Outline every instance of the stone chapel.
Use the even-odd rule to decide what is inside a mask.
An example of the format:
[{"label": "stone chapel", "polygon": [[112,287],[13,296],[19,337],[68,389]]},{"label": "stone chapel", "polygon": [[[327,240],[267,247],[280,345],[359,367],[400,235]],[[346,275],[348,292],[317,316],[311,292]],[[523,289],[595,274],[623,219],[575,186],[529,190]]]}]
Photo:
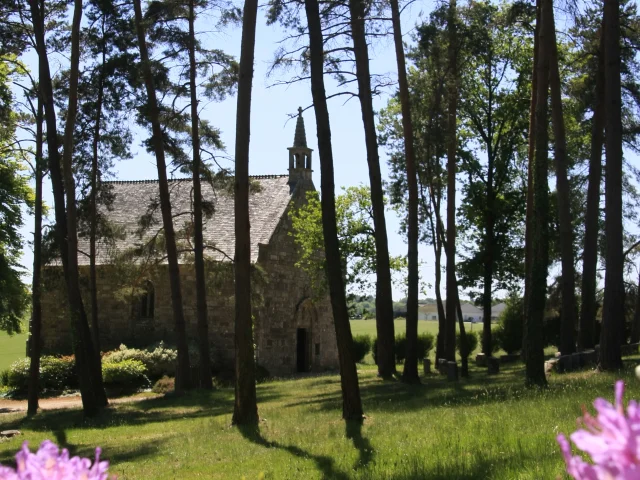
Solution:
[{"label": "stone chapel", "polygon": [[[338,356],[329,295],[314,292],[305,273],[296,266],[297,252],[291,232],[290,210],[306,202],[306,192],[315,189],[312,180],[312,150],[307,145],[303,117],[299,108],[293,146],[288,148],[288,174],[252,176],[250,192],[251,258],[254,269],[254,336],[257,363],[274,375],[338,369]],[[121,345],[145,347],[161,340],[169,345],[173,344],[173,321],[167,262],[157,258],[153,269],[144,269],[146,260],[126,252],[143,251],[146,243],[159,233],[162,225],[159,208],[150,211],[150,206],[158,203],[158,184],[156,180],[109,182],[113,199],[111,206],[100,213],[122,234],[107,244],[98,242],[96,261],[100,342],[103,352]],[[208,261],[207,274],[209,337],[214,367],[220,371],[232,369],[234,364],[234,291],[232,265],[235,244],[234,225],[234,205],[232,189],[214,189],[210,184],[202,182],[203,199],[214,207],[204,226],[205,257]],[[61,265],[53,262],[45,267],[42,303],[44,352],[65,354],[71,350],[71,336],[61,278]],[[180,276],[187,333],[191,344],[197,341],[195,274],[191,256],[188,251],[180,256]],[[187,223],[191,215],[178,216],[178,212],[190,212],[192,193],[192,179],[170,179],[170,191],[175,230],[189,244]],[[80,236],[78,258],[83,287],[87,290],[89,271],[89,240]],[[135,294],[129,295],[115,258],[126,258],[130,271],[137,272]],[[144,216],[153,227],[140,234],[140,222]],[[85,291],[85,310],[90,313],[90,295]]]}]

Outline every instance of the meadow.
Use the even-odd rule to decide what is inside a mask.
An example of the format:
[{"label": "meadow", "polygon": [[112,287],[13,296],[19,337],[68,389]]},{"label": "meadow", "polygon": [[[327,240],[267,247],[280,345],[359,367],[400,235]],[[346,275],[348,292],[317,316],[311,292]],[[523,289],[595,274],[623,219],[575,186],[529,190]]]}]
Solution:
[{"label": "meadow", "polygon": [[340,419],[341,407],[339,376],[331,374],[273,381],[258,385],[259,410],[262,420],[257,430],[230,427],[233,404],[233,388],[218,388],[211,392],[194,392],[181,397],[169,396],[111,407],[98,418],[85,421],[80,410],[46,411],[29,420],[22,414],[1,414],[2,429],[19,429],[23,435],[0,443],[0,463],[10,463],[21,443],[27,439],[33,447],[45,439],[51,439],[78,455],[91,456],[95,446],[102,446],[104,457],[111,461],[111,471],[121,479],[333,479],[536,479],[554,479],[563,476],[563,463],[555,439],[558,432],[574,432],[583,405],[590,405],[596,395],[612,400],[614,380],[621,377],[628,381],[627,397],[640,398],[640,383],[633,376],[633,367],[639,358],[633,358],[619,375],[604,374],[588,371],[551,377],[549,388],[542,390],[523,388],[523,370],[520,364],[507,367],[495,377],[472,367],[471,378],[453,384],[434,374],[423,378],[423,385],[408,386],[396,381],[385,382],[377,378],[372,367],[362,366],[359,370],[361,391],[366,417],[364,424],[346,424]]},{"label": "meadow", "polygon": [[14,361],[25,356],[26,350],[26,341],[28,337],[28,333],[17,334],[10,336],[4,332],[0,332],[0,371],[7,369]]}]

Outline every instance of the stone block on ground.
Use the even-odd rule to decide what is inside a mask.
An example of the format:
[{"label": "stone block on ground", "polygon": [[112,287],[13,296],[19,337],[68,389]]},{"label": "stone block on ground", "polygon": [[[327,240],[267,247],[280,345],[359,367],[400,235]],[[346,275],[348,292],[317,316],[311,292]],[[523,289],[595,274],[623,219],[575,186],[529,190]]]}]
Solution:
[{"label": "stone block on ground", "polygon": [[457,381],[458,379],[458,366],[456,362],[452,361],[449,361],[446,363],[447,367],[447,379],[450,381]]},{"label": "stone block on ground", "polygon": [[557,358],[557,368],[558,373],[565,373],[569,372],[573,370],[572,355],[563,355]]},{"label": "stone block on ground", "polygon": [[431,360],[429,359],[424,359],[423,362],[424,374],[426,375],[431,374]]},{"label": "stone block on ground", "polygon": [[485,354],[484,353],[480,353],[476,355],[475,359],[476,365],[480,367],[484,367],[487,366],[487,358]]},{"label": "stone block on ground", "polygon": [[498,358],[494,357],[488,357],[487,360],[487,373],[491,375],[496,374],[498,374],[500,370],[500,361]]},{"label": "stone block on ground", "polygon": [[553,359],[545,362],[544,369],[545,367],[545,374],[548,375],[557,369],[557,365],[558,361],[557,359]]},{"label": "stone block on ground", "polygon": [[505,354],[500,357],[500,363],[504,364],[508,363],[512,363],[516,362],[520,359],[520,355],[518,354]]},{"label": "stone block on ground", "polygon": [[572,359],[571,361],[572,365],[572,368],[575,370],[580,369],[585,366],[583,355],[581,352],[576,352],[571,355]]},{"label": "stone block on ground", "polygon": [[443,375],[447,375],[447,360],[441,358],[437,360],[437,362],[436,369],[437,367],[439,373]]},{"label": "stone block on ground", "polygon": [[581,351],[583,360],[585,366],[595,366],[597,363],[597,354],[596,350],[590,349],[592,350],[586,350],[582,352]]}]

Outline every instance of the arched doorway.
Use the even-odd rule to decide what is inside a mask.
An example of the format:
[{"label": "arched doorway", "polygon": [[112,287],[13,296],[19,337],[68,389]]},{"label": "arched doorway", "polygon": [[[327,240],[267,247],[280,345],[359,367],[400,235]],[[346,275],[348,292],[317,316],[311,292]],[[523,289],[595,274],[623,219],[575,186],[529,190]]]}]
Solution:
[{"label": "arched doorway", "polygon": [[[312,349],[314,348],[313,337],[313,328],[317,321],[317,313],[315,307],[310,299],[305,299],[298,306],[296,317],[296,371],[302,373],[311,371],[313,363]],[[319,355],[319,344],[315,346]]]}]

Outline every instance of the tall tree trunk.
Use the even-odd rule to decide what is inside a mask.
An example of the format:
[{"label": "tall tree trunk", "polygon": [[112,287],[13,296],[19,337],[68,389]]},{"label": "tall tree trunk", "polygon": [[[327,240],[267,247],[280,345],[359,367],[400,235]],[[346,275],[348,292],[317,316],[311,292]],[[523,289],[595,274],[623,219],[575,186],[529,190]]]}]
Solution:
[{"label": "tall tree trunk", "polygon": [[548,173],[548,108],[549,62],[548,41],[549,31],[548,10],[553,8],[551,0],[541,0],[541,24],[539,30],[539,56],[537,64],[536,122],[535,129],[535,159],[533,167],[533,204],[531,242],[531,266],[529,284],[530,288],[524,332],[524,345],[526,345],[526,356],[525,381],[527,385],[546,386],[546,379],[544,368],[544,356],[542,330],[546,298],[548,266],[548,234],[549,212]]},{"label": "tall tree trunk", "polygon": [[[528,155],[527,184],[526,206],[525,229],[525,282],[523,308],[523,324],[526,324],[528,315],[528,301],[530,294],[531,286],[530,282],[533,248],[532,235],[534,226],[533,223],[534,201],[534,183],[533,178],[535,159],[536,132],[535,130],[536,122],[537,88],[538,78],[537,73],[539,57],[539,39],[541,19],[541,4],[540,0],[536,0],[536,21],[534,33],[533,66],[531,85],[531,96],[529,122]],[[525,327],[523,328],[522,357],[525,361],[527,348]]]},{"label": "tall tree trunk", "polygon": [[441,286],[442,268],[441,264],[442,248],[442,243],[440,239],[440,235],[436,235],[435,244],[435,283],[436,303],[438,314],[438,332],[436,350],[436,360],[440,358],[444,358],[444,334],[446,327],[446,314],[444,304],[441,293]]},{"label": "tall tree trunk", "polygon": [[456,341],[456,317],[457,313],[456,306],[457,290],[455,270],[456,242],[456,207],[455,203],[456,191],[457,117],[457,99],[458,95],[457,82],[457,36],[456,27],[457,9],[456,0],[450,0],[447,27],[449,38],[448,54],[449,66],[448,105],[447,162],[447,260],[446,283],[447,296],[446,309],[446,325],[444,341],[445,357],[448,361],[455,361]]},{"label": "tall tree trunk", "polygon": [[324,244],[327,263],[327,274],[338,349],[343,406],[342,413],[344,419],[362,421],[363,415],[356,365],[352,353],[352,337],[345,294],[345,288],[340,255],[337,230],[333,160],[330,123],[324,83],[323,40],[318,0],[305,0],[305,7],[309,30],[311,86],[316,122],[319,154],[321,167],[321,203]]},{"label": "tall tree trunk", "polygon": [[[77,85],[79,54],[79,31],[82,12],[81,0],[75,0],[72,33],[72,50],[68,117],[65,135],[65,158],[60,158],[52,83],[45,40],[43,15],[37,0],[29,0],[39,62],[40,93],[44,107],[47,132],[49,167],[54,199],[55,219],[55,228],[60,248],[60,253],[67,291],[72,337],[72,345],[76,360],[76,366],[85,416],[95,416],[107,402],[102,383],[101,371],[97,371],[91,336],[80,292],[77,263],[77,236],[75,230],[75,193],[73,189],[73,177],[70,183],[63,179],[61,163],[65,164],[65,177],[73,176],[70,170],[73,126],[77,104]],[[69,197],[74,199],[70,214],[72,218],[68,223],[65,208],[65,188],[73,190]],[[69,224],[73,224],[74,232],[68,232]]]},{"label": "tall tree trunk", "polygon": [[197,314],[199,357],[200,361],[199,370],[200,387],[206,389],[213,389],[209,348],[208,320],[205,277],[202,198],[201,185],[201,165],[198,104],[196,79],[197,75],[197,68],[195,54],[196,43],[195,38],[195,12],[194,0],[189,1],[189,67],[191,106],[192,136],[193,163],[192,167],[193,175],[194,201],[194,257],[196,280]]},{"label": "tall tree trunk", "polygon": [[254,354],[251,311],[250,250],[249,187],[249,161],[250,115],[256,29],[256,21],[258,4],[257,0],[245,0],[244,8],[238,88],[235,155],[236,174],[235,179],[235,233],[236,237],[235,256],[235,344],[236,366],[235,403],[232,423],[240,425],[257,425],[259,420],[256,395]]},{"label": "tall tree trunk", "polygon": [[640,277],[638,283],[638,287],[636,291],[636,303],[633,321],[631,332],[630,341],[631,345],[632,344],[640,342]]},{"label": "tall tree trunk", "polygon": [[418,195],[416,165],[414,146],[414,138],[408,85],[406,73],[406,66],[400,19],[398,0],[390,0],[392,16],[393,31],[397,62],[399,87],[402,115],[408,191],[408,225],[407,229],[408,251],[408,289],[406,327],[406,337],[407,341],[406,354],[402,378],[405,383],[420,383],[418,372],[417,345],[418,339],[418,296],[419,290],[418,251]]},{"label": "tall tree trunk", "polygon": [[147,95],[148,119],[152,126],[152,143],[156,159],[159,182],[159,188],[160,204],[166,245],[172,306],[178,354],[178,363],[176,373],[175,390],[178,394],[192,387],[189,356],[182,300],[180,274],[172,215],[172,210],[167,175],[162,126],[160,125],[159,112],[152,70],[147,47],[140,0],[134,0],[135,23],[140,53],[142,72]]},{"label": "tall tree trunk", "polygon": [[33,242],[34,248],[32,291],[32,312],[29,348],[30,364],[28,391],[28,415],[35,415],[38,409],[39,389],[39,373],[42,341],[41,288],[42,238],[42,199],[44,166],[43,161],[43,128],[44,116],[42,99],[39,94],[37,104],[36,127],[35,179],[34,236]]},{"label": "tall tree trunk", "polygon": [[604,35],[601,28],[600,34],[598,66],[596,77],[591,135],[591,146],[589,165],[587,200],[585,219],[585,231],[581,296],[581,306],[578,345],[581,350],[593,348],[596,342],[595,328],[597,308],[596,301],[598,246],[600,207],[600,195],[602,171],[602,150],[604,138]]},{"label": "tall tree trunk", "polygon": [[554,151],[556,175],[556,191],[557,195],[562,273],[561,278],[562,304],[560,350],[563,355],[574,353],[576,349],[575,338],[576,315],[577,311],[575,296],[575,275],[573,241],[573,222],[571,210],[570,187],[568,176],[568,163],[560,77],[558,59],[558,54],[555,31],[555,23],[553,9],[549,9],[548,16],[550,25],[548,38],[550,59],[550,79],[552,121],[554,136]]},{"label": "tall tree trunk", "polygon": [[462,310],[457,285],[457,278],[456,280],[456,291],[455,289],[456,299],[455,297],[457,315],[459,327],[460,343],[461,369],[461,377],[465,378],[469,377],[468,360],[469,356],[472,352],[469,351],[469,347],[467,341],[466,332]]},{"label": "tall tree trunk", "polygon": [[605,174],[605,222],[606,248],[605,263],[606,267],[602,326],[600,344],[600,368],[604,370],[616,370],[622,367],[621,350],[624,314],[623,242],[622,197],[622,140],[620,26],[620,2],[616,0],[606,0],[604,4],[604,14],[603,19],[604,31],[605,87],[604,91],[606,169]]},{"label": "tall tree trunk", "polygon": [[389,252],[384,207],[383,191],[372,97],[368,49],[365,32],[365,0],[349,0],[350,18],[358,86],[365,136],[375,234],[376,256],[376,325],[378,342],[377,351],[378,374],[383,378],[389,378],[396,372],[394,353],[394,345],[395,341]]},{"label": "tall tree trunk", "polygon": [[[91,178],[90,207],[90,251],[89,255],[90,265],[90,291],[91,313],[91,331],[98,362],[101,366],[98,308],[97,283],[96,254],[97,226],[97,205],[98,183],[99,168],[98,161],[102,116],[104,88],[104,74],[102,70],[100,75],[94,131],[92,149]],[[104,68],[106,61],[105,45],[103,45],[102,56],[102,68]]]},{"label": "tall tree trunk", "polygon": [[488,86],[487,125],[486,145],[488,162],[487,169],[486,192],[486,205],[484,213],[485,225],[483,270],[483,320],[482,351],[487,356],[492,356],[491,316],[492,302],[493,273],[494,263],[493,247],[495,239],[494,228],[495,221],[494,216],[494,201],[495,197],[494,184],[495,155],[493,145],[493,102],[492,73],[493,55],[490,48],[487,56],[486,81]]}]

